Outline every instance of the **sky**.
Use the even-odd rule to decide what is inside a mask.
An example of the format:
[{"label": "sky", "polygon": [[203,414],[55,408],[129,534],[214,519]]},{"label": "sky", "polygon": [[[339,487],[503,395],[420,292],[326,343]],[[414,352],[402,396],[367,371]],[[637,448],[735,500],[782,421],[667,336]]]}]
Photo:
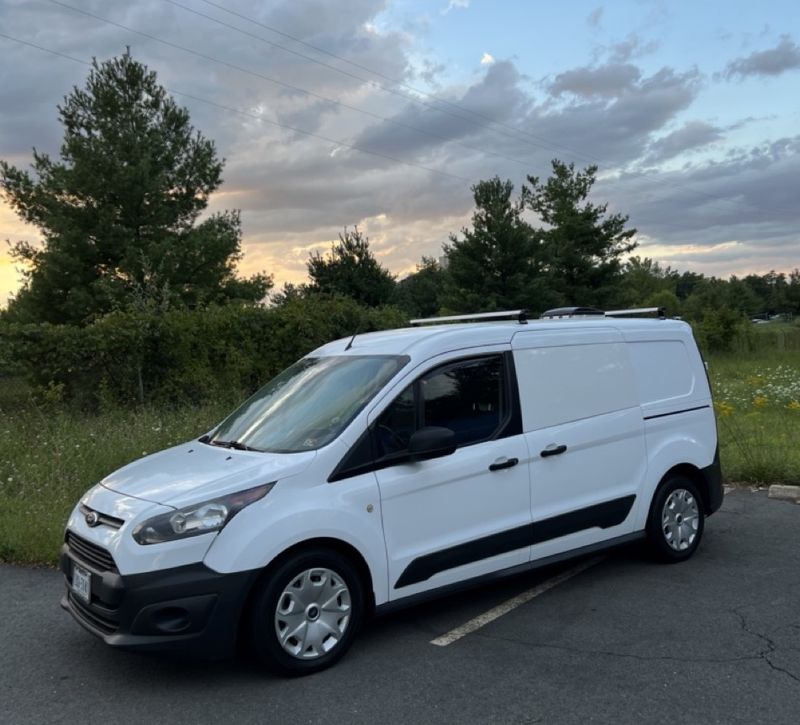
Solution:
[{"label": "sky", "polygon": [[[151,67],[225,159],[224,182],[208,209],[241,208],[244,233],[240,273],[271,272],[277,284],[305,281],[308,253],[328,249],[340,230],[357,225],[366,232],[378,260],[399,278],[413,271],[423,255],[438,257],[449,235],[468,225],[473,206],[471,185],[496,175],[522,186],[528,175],[547,178],[552,158],[600,168],[592,199],[628,216],[638,232],[638,253],[679,269],[724,276],[800,267],[800,4],[794,0],[728,1],[638,0],[547,2],[524,0],[0,0],[0,37],[0,59],[0,158],[27,169],[33,147],[57,156],[62,132],[55,107],[75,85],[83,86],[90,58],[106,59],[130,49],[133,56]],[[38,230],[22,223],[0,198],[0,240],[38,240]],[[0,305],[20,287],[21,270],[0,241]]]}]

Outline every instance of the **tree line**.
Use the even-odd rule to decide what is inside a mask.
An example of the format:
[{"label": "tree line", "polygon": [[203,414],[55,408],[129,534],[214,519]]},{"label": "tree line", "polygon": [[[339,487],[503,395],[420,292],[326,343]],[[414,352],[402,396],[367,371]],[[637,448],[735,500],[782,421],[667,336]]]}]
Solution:
[{"label": "tree line", "polygon": [[745,316],[800,315],[800,271],[722,279],[689,272],[681,273],[648,258],[629,256],[637,249],[636,230],[628,227],[628,217],[590,199],[598,167],[579,168],[555,159],[548,179],[530,175],[517,193],[512,182],[495,177],[473,185],[474,210],[469,224],[445,243],[440,258],[423,257],[414,273],[398,281],[375,257],[367,236],[357,228],[345,229],[327,253],[312,252],[307,261],[308,282],[272,292],[274,278],[265,272],[241,279],[234,270],[241,257],[241,219],[236,209],[207,215],[209,196],[221,186],[224,164],[213,143],[192,126],[187,110],[178,106],[147,67],[126,55],[102,63],[95,61],[84,88],[74,88],[57,110],[65,134],[57,160],[34,149],[31,173],[0,160],[0,190],[20,217],[41,229],[42,245],[20,242],[12,246],[12,257],[26,265],[24,284],[1,315],[5,322],[86,325],[114,312],[159,313],[172,309],[199,309],[231,304],[280,306],[299,299],[347,297],[366,307],[395,306],[411,317],[524,308],[534,315],[554,306],[577,305],[600,307],[661,306],[670,314],[731,328]]}]

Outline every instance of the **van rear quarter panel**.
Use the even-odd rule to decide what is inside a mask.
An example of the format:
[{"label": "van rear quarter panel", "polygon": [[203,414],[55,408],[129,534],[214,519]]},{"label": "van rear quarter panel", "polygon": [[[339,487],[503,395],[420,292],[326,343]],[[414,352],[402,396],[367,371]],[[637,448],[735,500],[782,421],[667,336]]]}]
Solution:
[{"label": "van rear quarter panel", "polygon": [[[717,442],[717,432],[710,391],[702,360],[689,327],[685,326],[623,332],[630,353],[644,420],[645,440],[648,462],[642,500],[649,502],[666,473],[676,465],[688,464],[701,469],[713,463]],[[637,513],[636,529],[645,528],[650,505],[640,507]]]}]

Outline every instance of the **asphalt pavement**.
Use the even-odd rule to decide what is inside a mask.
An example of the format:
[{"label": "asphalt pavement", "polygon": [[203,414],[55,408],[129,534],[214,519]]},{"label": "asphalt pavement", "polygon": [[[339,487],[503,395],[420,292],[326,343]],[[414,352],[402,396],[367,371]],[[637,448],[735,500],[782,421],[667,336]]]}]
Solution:
[{"label": "asphalt pavement", "polygon": [[59,606],[63,578],[53,570],[0,566],[0,724],[99,723],[150,725],[161,723],[319,723],[323,724],[534,723],[800,723],[800,505],[768,499],[764,493],[729,492],[721,510],[708,520],[702,547],[688,563],[670,566],[652,563],[636,548],[623,549],[446,647],[433,646],[431,640],[575,565],[567,564],[419,606],[369,623],[347,656],[336,667],[310,677],[292,680],[275,678],[245,659],[209,663],[114,651],[84,631]]}]

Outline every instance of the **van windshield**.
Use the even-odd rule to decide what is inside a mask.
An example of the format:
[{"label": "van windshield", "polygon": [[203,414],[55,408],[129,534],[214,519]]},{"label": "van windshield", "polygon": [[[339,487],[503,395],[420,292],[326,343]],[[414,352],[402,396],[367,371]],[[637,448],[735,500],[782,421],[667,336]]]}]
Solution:
[{"label": "van windshield", "polygon": [[269,452],[291,453],[317,449],[333,441],[374,396],[409,360],[404,356],[334,356],[301,359],[274,378],[224,420],[205,443]]}]

